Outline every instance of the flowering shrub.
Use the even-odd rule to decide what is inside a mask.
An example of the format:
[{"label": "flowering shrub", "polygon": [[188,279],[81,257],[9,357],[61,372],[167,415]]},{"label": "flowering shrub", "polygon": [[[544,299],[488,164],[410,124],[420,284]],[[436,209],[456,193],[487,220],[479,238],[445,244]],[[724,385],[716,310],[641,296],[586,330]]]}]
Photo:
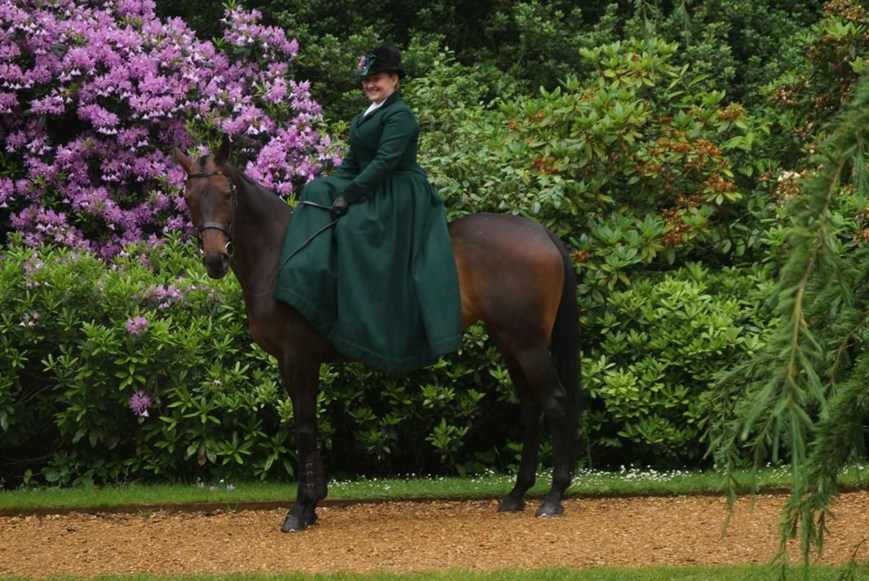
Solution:
[{"label": "flowering shrub", "polygon": [[[280,475],[293,459],[286,446],[291,416],[289,399],[280,387],[274,363],[253,346],[241,310],[227,306],[242,303],[236,279],[209,281],[190,245],[180,243],[178,234],[168,237],[163,245],[131,247],[107,262],[88,251],[44,246],[30,248],[15,234],[0,258],[0,458],[0,473],[17,478],[28,467],[38,480],[62,483],[97,482],[171,474],[182,478],[208,474]],[[17,459],[11,468],[6,459]]]},{"label": "flowering shrub", "polygon": [[154,15],[154,2],[148,0],[56,1],[17,0],[0,6],[0,138],[4,148],[0,160],[0,235],[7,228],[23,232],[31,245],[44,241],[94,250],[107,257],[116,255],[125,245],[143,240],[152,241],[189,226],[180,197],[176,195],[182,176],[169,154],[170,146],[215,141],[220,133],[233,136],[250,159],[245,171],[267,187],[286,195],[318,174],[321,165],[335,161],[330,140],[317,129],[321,116],[320,106],[310,98],[308,83],[292,80],[290,66],[299,49],[280,29],[258,25],[260,14],[229,5],[222,21],[226,30],[222,41],[200,42],[183,22],[175,18],[162,23]]}]

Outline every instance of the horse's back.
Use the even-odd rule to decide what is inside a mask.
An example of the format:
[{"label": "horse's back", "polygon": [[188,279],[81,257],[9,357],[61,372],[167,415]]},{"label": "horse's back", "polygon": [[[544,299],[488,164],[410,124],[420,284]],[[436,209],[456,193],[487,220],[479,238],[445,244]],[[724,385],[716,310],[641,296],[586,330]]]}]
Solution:
[{"label": "horse's back", "polygon": [[450,223],[449,229],[459,277],[464,328],[481,319],[491,331],[500,329],[506,332],[515,332],[521,328],[535,338],[542,335],[548,338],[560,303],[565,276],[563,255],[547,230],[537,222],[523,217],[503,214],[480,213],[462,217]]}]

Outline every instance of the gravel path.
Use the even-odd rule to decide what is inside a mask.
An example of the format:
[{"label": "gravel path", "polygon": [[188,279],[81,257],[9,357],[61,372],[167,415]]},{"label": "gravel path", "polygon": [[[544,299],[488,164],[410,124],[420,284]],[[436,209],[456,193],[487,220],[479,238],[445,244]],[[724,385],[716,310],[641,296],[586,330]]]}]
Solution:
[{"label": "gravel path", "polygon": [[[447,569],[488,570],[568,567],[767,563],[777,551],[780,510],[786,497],[765,495],[756,498],[753,508],[750,499],[740,500],[726,534],[720,538],[726,503],[719,497],[572,498],[565,501],[566,515],[549,519],[535,519],[532,505],[522,514],[498,514],[495,501],[460,501],[365,503],[324,506],[318,510],[320,522],[302,534],[283,534],[279,530],[285,510],[79,514],[0,517],[0,576],[86,576],[146,574],[170,575],[253,573],[415,572]],[[830,523],[822,563],[846,563],[856,551],[858,561],[869,562],[869,542],[856,546],[869,537],[869,491],[842,493],[833,508],[838,518]],[[792,559],[799,560],[797,548],[792,546]]]}]

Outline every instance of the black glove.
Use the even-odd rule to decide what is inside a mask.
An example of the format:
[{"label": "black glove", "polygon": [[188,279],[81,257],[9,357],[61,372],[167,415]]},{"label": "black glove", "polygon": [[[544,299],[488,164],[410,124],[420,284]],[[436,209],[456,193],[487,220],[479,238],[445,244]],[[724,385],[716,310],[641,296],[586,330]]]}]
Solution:
[{"label": "black glove", "polygon": [[330,209],[330,213],[333,219],[337,219],[347,213],[348,203],[346,199],[343,195],[339,195],[333,202]]}]

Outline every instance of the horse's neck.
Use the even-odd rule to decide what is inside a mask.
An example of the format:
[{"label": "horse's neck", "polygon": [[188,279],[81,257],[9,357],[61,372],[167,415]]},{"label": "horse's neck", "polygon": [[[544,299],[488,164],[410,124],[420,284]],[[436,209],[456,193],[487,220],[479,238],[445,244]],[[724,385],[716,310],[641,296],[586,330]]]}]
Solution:
[{"label": "horse's neck", "polygon": [[234,178],[238,192],[238,205],[235,218],[237,225],[234,234],[235,253],[233,259],[233,268],[243,288],[250,292],[262,292],[265,286],[273,284],[274,273],[273,268],[279,259],[284,236],[289,222],[291,211],[285,200],[239,175]]}]

